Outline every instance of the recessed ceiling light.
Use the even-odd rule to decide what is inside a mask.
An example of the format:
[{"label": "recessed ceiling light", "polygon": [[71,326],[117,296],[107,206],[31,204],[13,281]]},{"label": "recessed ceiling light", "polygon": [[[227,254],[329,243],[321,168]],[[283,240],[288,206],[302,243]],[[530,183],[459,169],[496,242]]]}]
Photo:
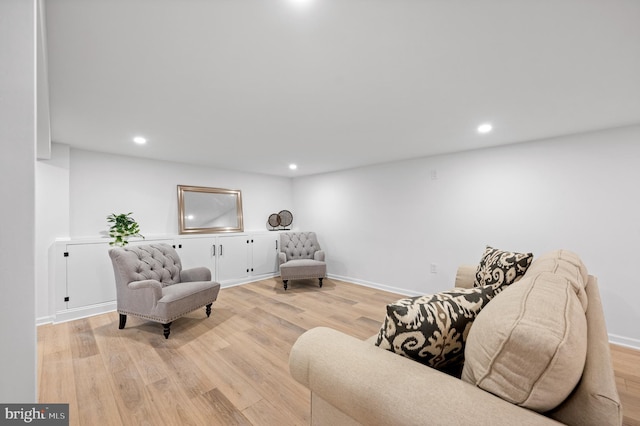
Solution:
[{"label": "recessed ceiling light", "polygon": [[133,140],[136,144],[145,144],[147,142],[146,138],[138,136],[139,137],[134,137]]},{"label": "recessed ceiling light", "polygon": [[492,131],[492,125],[489,123],[486,123],[479,125],[477,129],[478,133],[483,133],[481,134],[487,133]]},{"label": "recessed ceiling light", "polygon": [[290,170],[295,170],[297,169],[297,165],[295,164],[290,164],[289,167]]}]

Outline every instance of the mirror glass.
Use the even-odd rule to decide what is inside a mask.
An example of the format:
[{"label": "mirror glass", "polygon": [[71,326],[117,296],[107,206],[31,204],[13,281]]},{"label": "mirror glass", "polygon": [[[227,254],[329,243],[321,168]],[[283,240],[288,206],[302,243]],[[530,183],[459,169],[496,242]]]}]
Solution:
[{"label": "mirror glass", "polygon": [[238,232],[243,232],[243,220],[241,191],[217,188],[178,185],[179,230],[180,234],[195,233]]}]

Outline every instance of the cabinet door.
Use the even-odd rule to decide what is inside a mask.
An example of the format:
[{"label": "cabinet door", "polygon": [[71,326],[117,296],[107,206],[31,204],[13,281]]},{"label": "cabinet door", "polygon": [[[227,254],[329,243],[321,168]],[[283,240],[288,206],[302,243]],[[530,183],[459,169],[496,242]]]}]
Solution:
[{"label": "cabinet door", "polygon": [[69,300],[66,308],[75,308],[113,301],[116,299],[116,292],[115,279],[112,264],[108,253],[109,247],[107,243],[98,243],[94,244],[71,244],[66,246],[67,278],[67,295]]},{"label": "cabinet door", "polygon": [[253,275],[272,274],[276,272],[278,268],[277,262],[278,242],[278,236],[274,234],[258,234],[252,236],[252,261]]},{"label": "cabinet door", "polygon": [[218,268],[217,279],[222,284],[226,282],[240,281],[249,275],[249,269],[250,237],[244,235],[239,236],[222,236],[218,237],[218,248],[217,253]]},{"label": "cabinet door", "polygon": [[204,237],[202,238],[187,238],[177,240],[175,246],[177,252],[181,259],[183,270],[199,267],[206,267],[210,269],[212,273],[212,280],[216,278],[216,263],[215,261],[216,237]]}]

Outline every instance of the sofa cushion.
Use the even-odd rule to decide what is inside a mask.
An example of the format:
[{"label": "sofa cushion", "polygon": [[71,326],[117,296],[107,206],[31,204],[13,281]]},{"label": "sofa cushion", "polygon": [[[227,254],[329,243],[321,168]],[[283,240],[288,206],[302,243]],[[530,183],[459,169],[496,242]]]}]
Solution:
[{"label": "sofa cushion", "polygon": [[542,262],[521,280],[502,291],[477,317],[467,339],[462,379],[517,405],[540,412],[552,410],[566,399],[580,379],[584,367],[587,347],[586,303],[583,303],[579,294],[584,294],[585,283],[580,272],[582,263],[574,264],[563,258],[562,252],[555,252],[540,259]]},{"label": "sofa cushion", "polygon": [[326,262],[309,259],[294,259],[280,265],[280,270],[282,279],[301,279],[313,277],[320,277],[324,278],[326,275]]},{"label": "sofa cushion", "polygon": [[521,253],[506,251],[494,248],[490,246],[487,246],[478,265],[474,286],[479,286],[496,284],[501,285],[509,285],[519,280],[524,275],[531,263],[533,258],[533,253]]},{"label": "sofa cushion", "polygon": [[586,292],[586,287],[588,280],[588,273],[586,267],[578,255],[568,250],[556,250],[538,257],[531,265],[527,271],[526,276],[529,277],[536,276],[544,272],[551,272],[559,274],[567,279],[568,283],[572,286],[585,310],[586,310],[588,302]]},{"label": "sofa cushion", "polygon": [[375,344],[380,347],[438,369],[450,369],[463,362],[465,341],[472,323],[479,312],[494,296],[499,290],[498,286],[485,286],[469,289],[456,289],[435,294],[401,299],[387,306],[387,315],[377,337]]}]

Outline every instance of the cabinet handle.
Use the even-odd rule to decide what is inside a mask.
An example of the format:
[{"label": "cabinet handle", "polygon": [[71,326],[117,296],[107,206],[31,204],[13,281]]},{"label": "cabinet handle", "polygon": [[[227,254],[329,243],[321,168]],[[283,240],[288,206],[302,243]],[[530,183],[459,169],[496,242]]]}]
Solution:
[{"label": "cabinet handle", "polygon": [[277,252],[278,249],[278,240],[275,240],[275,246]]},{"label": "cabinet handle", "polygon": [[224,255],[223,254],[223,246],[221,243],[219,250],[220,256]]},{"label": "cabinet handle", "polygon": [[212,245],[212,256],[215,257],[216,255],[216,245],[214,245],[216,244]]}]

